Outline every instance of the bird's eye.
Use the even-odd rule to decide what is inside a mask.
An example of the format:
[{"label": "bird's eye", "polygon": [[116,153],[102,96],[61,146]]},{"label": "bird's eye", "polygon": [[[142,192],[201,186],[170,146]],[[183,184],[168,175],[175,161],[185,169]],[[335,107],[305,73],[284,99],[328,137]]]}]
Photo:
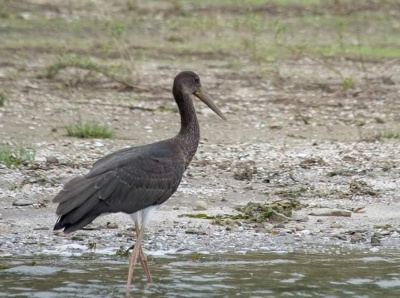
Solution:
[{"label": "bird's eye", "polygon": [[197,76],[196,78],[195,76],[194,81],[196,84],[200,84],[200,80]]}]

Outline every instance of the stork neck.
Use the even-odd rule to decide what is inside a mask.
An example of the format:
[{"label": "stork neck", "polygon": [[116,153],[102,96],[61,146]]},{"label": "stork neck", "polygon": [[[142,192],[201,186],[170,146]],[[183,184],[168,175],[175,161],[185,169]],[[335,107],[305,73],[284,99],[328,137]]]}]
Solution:
[{"label": "stork neck", "polygon": [[200,136],[200,132],[199,125],[196,114],[192,99],[189,94],[182,94],[176,99],[179,110],[181,119],[181,127],[179,132],[176,137],[182,144],[182,148],[186,154],[188,164],[191,161],[196,152],[199,142]]}]

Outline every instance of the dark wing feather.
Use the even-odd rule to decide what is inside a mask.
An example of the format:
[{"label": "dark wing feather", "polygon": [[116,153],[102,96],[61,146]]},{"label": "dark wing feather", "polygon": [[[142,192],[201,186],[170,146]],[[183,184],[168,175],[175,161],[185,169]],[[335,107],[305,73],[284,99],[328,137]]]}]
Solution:
[{"label": "dark wing feather", "polygon": [[170,140],[149,145],[124,149],[111,154],[101,159],[95,163],[92,169],[86,176],[74,178],[65,185],[63,190],[52,200],[59,204],[56,212],[60,217],[54,229],[62,229],[66,232],[71,232],[81,228],[103,213],[117,212],[134,213],[147,207],[165,202],[176,190],[186,168],[186,161],[179,148]]}]

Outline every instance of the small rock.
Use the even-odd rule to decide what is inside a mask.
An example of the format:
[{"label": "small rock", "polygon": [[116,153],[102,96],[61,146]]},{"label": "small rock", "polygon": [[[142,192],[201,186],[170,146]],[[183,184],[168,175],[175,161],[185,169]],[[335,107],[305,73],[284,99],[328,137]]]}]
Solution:
[{"label": "small rock", "polygon": [[280,229],[285,228],[285,225],[283,224],[277,224],[272,227],[275,228]]},{"label": "small rock", "polygon": [[343,225],[342,224],[337,222],[333,222],[330,227],[333,228],[343,228]]},{"label": "small rock", "polygon": [[0,214],[0,219],[4,218],[3,217],[1,213]]},{"label": "small rock", "polygon": [[112,223],[108,222],[106,225],[106,228],[109,229],[118,229],[118,225],[116,223]]},{"label": "small rock", "polygon": [[384,230],[379,233],[383,236],[386,236],[391,234],[391,231],[387,230]]},{"label": "small rock", "polygon": [[291,219],[299,222],[305,222],[309,221],[309,217],[307,215],[297,214],[299,213],[294,213],[291,218],[293,218]]},{"label": "small rock", "polygon": [[361,206],[363,207],[357,207],[353,209],[352,208],[352,212],[357,213],[363,213],[367,212],[365,210],[365,206]]},{"label": "small rock", "polygon": [[71,237],[71,240],[76,241],[84,241],[84,238],[80,236],[75,235]]},{"label": "small rock", "polygon": [[278,236],[286,236],[289,234],[285,231],[280,231],[278,234]]},{"label": "small rock", "polygon": [[359,234],[356,234],[351,237],[350,242],[351,244],[362,243],[367,241],[366,238]]},{"label": "small rock", "polygon": [[195,202],[195,206],[194,209],[197,210],[207,210],[207,204],[206,202],[202,200],[199,200]]},{"label": "small rock", "polygon": [[86,226],[83,228],[81,229],[86,230],[101,230],[102,228],[102,226],[100,225],[96,225],[92,223],[93,224],[90,224]]},{"label": "small rock", "polygon": [[94,142],[93,146],[98,148],[103,147],[104,147],[104,143],[100,142],[101,141],[97,141],[95,142]]},{"label": "small rock", "polygon": [[302,225],[299,225],[299,224],[295,226],[295,230],[297,231],[301,231],[305,229],[306,228]]},{"label": "small rock", "polygon": [[70,161],[66,158],[58,158],[59,164],[62,165],[67,165],[69,162]]},{"label": "small rock", "polygon": [[22,186],[22,190],[28,190],[32,188],[32,184],[28,184],[30,183],[26,184]]},{"label": "small rock", "polygon": [[33,183],[37,183],[38,181],[39,180],[35,177],[30,177],[28,180],[28,182],[32,184]]},{"label": "small rock", "polygon": [[380,241],[377,237],[371,237],[371,245],[374,246],[378,246],[382,245]]},{"label": "small rock", "polygon": [[58,161],[57,157],[53,156],[50,156],[46,157],[46,162],[50,164],[57,164],[59,163],[59,159]]},{"label": "small rock", "polygon": [[35,202],[27,199],[20,199],[18,200],[14,202],[13,201],[13,206],[27,206],[35,204]]},{"label": "small rock", "polygon": [[384,224],[380,224],[374,225],[374,229],[388,229],[392,228],[392,225],[385,223]]},{"label": "small rock", "polygon": [[43,227],[35,227],[34,230],[49,230],[50,228],[46,226],[41,226]]},{"label": "small rock", "polygon": [[335,209],[331,209],[333,210],[326,210],[316,211],[309,213],[309,215],[318,216],[334,216],[347,217],[351,217],[352,212],[347,210]]},{"label": "small rock", "polygon": [[206,232],[201,230],[192,229],[188,229],[184,232],[187,234],[193,234],[202,235],[206,235]]},{"label": "small rock", "polygon": [[381,237],[382,235],[378,232],[376,231],[373,233],[373,237]]},{"label": "small rock", "polygon": [[336,238],[342,240],[347,240],[345,235],[339,234],[332,234],[332,236],[330,237]]}]

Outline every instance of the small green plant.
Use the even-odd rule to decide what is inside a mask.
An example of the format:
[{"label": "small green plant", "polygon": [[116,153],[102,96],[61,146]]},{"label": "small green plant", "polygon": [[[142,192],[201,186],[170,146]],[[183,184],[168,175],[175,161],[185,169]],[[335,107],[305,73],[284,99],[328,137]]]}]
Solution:
[{"label": "small green plant", "polygon": [[113,132],[109,126],[107,125],[102,125],[95,123],[87,122],[85,123],[79,123],[68,125],[65,127],[67,131],[67,135],[72,137],[85,138],[110,138],[113,136]]},{"label": "small green plant", "polygon": [[59,57],[47,67],[44,77],[49,79],[53,78],[57,75],[60,70],[70,67],[85,69],[91,71],[103,73],[106,72],[106,68],[102,66],[97,63],[92,59],[90,57],[74,55],[68,55],[64,56]]},{"label": "small green plant", "polygon": [[7,91],[3,89],[1,90],[0,91],[0,107],[4,106],[6,99]]},{"label": "small green plant", "polygon": [[343,77],[342,82],[342,87],[344,90],[348,90],[355,87],[355,78],[352,76],[346,76],[348,77]]},{"label": "small green plant", "polygon": [[121,38],[122,35],[125,30],[125,25],[123,23],[115,22],[117,23],[112,23],[109,25],[109,29],[112,35],[113,36],[117,38]]},{"label": "small green plant", "polygon": [[400,139],[400,130],[385,130],[383,131],[382,131],[377,134],[377,138],[394,139]]},{"label": "small green plant", "polygon": [[97,243],[95,242],[88,242],[88,248],[91,250],[96,250],[97,246]]},{"label": "small green plant", "polygon": [[[65,55],[59,57],[47,67],[45,73],[38,76],[41,78],[53,79],[60,71],[68,68],[72,68],[86,70],[90,73],[98,73],[131,89],[143,90],[143,88],[136,86],[131,82],[132,80],[127,73],[126,75],[120,72],[125,68],[117,68],[104,65],[97,62],[92,58],[87,56],[69,55]],[[123,25],[117,25],[113,30],[118,34],[122,33]],[[124,72],[128,72],[127,70]]]},{"label": "small green plant", "polygon": [[5,0],[0,0],[0,18],[2,19],[6,19],[10,18],[11,13],[10,12],[8,8],[9,4],[8,6]]},{"label": "small green plant", "polygon": [[122,257],[128,257],[129,255],[129,249],[127,249],[122,246],[116,251],[116,255]]},{"label": "small green plant", "polygon": [[126,6],[128,11],[135,10],[137,10],[139,7],[139,1],[137,0],[126,0]]},{"label": "small green plant", "polygon": [[15,149],[14,149],[7,145],[0,145],[0,164],[4,164],[8,167],[13,166],[17,166],[25,162],[32,161],[35,159],[35,153],[33,149],[29,149],[21,146],[19,148]]}]

